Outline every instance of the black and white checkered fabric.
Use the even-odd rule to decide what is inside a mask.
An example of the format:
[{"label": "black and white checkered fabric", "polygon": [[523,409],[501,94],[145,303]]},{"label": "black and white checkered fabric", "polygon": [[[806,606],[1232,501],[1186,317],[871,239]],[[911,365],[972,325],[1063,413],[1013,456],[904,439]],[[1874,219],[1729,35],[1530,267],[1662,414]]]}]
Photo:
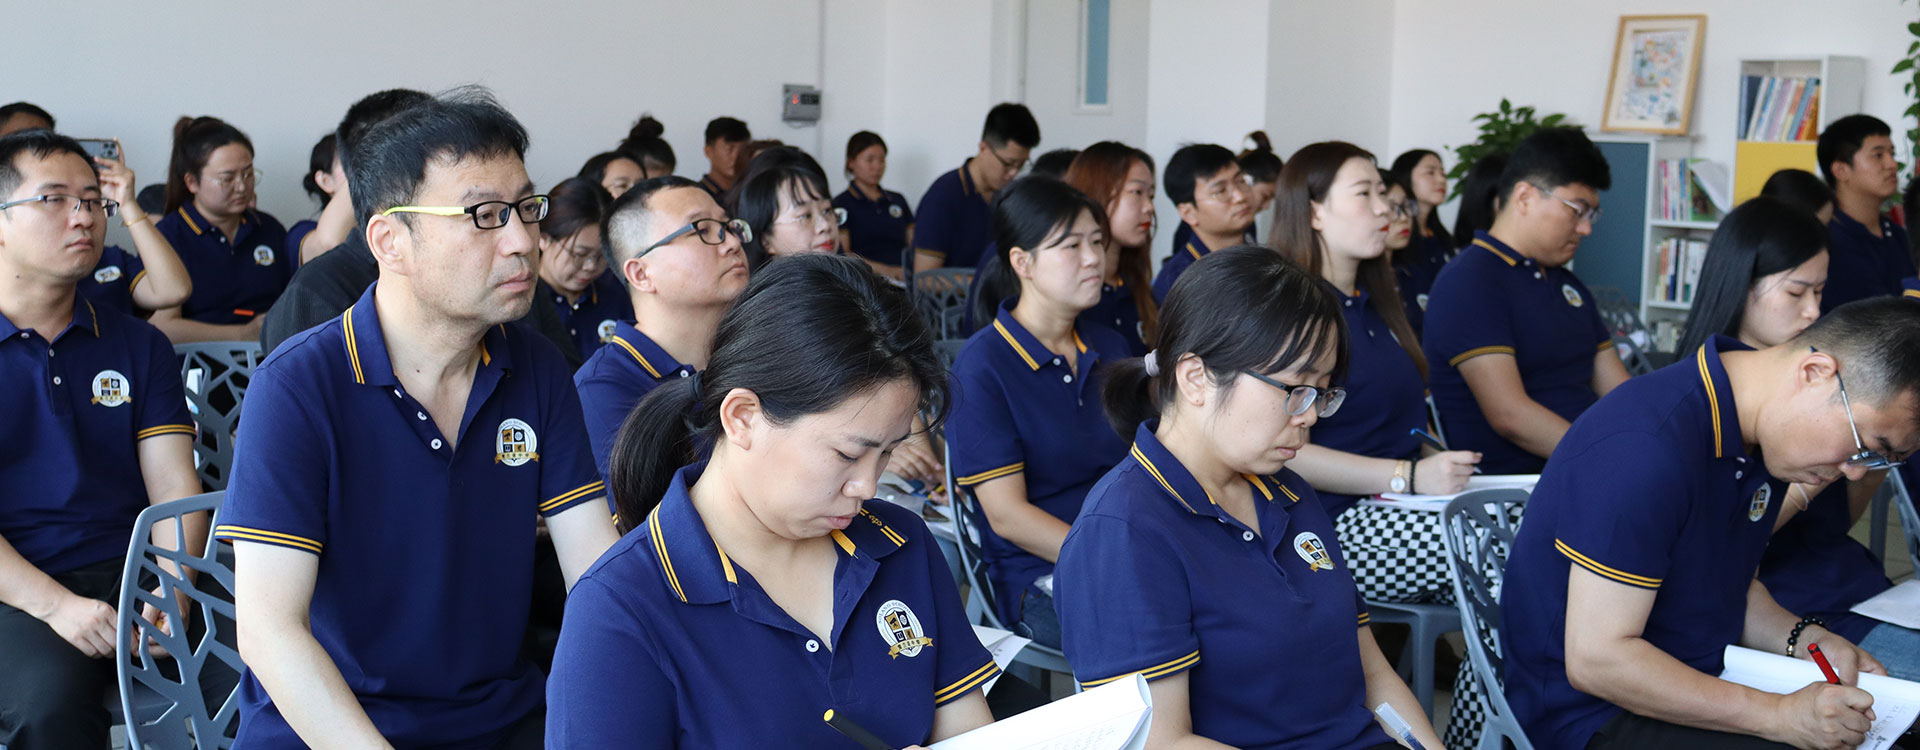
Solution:
[{"label": "black and white checkered fabric", "polygon": [[1443,743],[1450,748],[1477,748],[1485,727],[1485,718],[1488,713],[1487,698],[1483,687],[1472,669],[1470,662],[1463,660],[1453,684],[1452,701]]},{"label": "black and white checkered fabric", "polygon": [[1336,532],[1359,591],[1367,600],[1380,602],[1451,604],[1453,600],[1440,512],[1357,504],[1336,518]]}]

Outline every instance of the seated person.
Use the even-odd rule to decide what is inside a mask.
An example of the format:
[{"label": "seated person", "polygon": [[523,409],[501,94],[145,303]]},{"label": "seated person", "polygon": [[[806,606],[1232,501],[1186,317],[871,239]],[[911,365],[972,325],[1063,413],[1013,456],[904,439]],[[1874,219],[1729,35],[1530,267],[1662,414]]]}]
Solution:
[{"label": "seated person", "polygon": [[1423,334],[1424,351],[1431,368],[1430,387],[1442,426],[1452,448],[1481,452],[1483,471],[1492,474],[1537,474],[1572,420],[1628,377],[1590,291],[1567,267],[1600,211],[1598,192],[1610,186],[1610,171],[1602,153],[1576,128],[1549,128],[1530,135],[1512,155],[1501,178],[1500,209],[1490,230],[1474,234],[1472,244],[1441,272],[1431,293]]},{"label": "seated person", "polygon": [[537,223],[547,216],[547,196],[536,195],[524,167],[526,130],[482,90],[459,89],[395,113],[360,136],[348,160],[356,210],[380,277],[340,318],[287,340],[254,373],[247,396],[247,419],[271,426],[241,440],[215,536],[234,543],[237,648],[248,666],[240,688],[237,746],[470,747],[539,748],[544,728],[542,673],[520,653],[533,593],[538,519],[543,519],[568,587],[616,540],[566,364],[550,344],[514,322],[534,304]]},{"label": "seated person", "polygon": [[1916,276],[1915,260],[1910,252],[1906,230],[1880,209],[1899,190],[1899,169],[1888,124],[1870,115],[1857,114],[1836,119],[1819,135],[1817,152],[1823,176],[1834,192],[1836,208],[1828,225],[1831,235],[1829,285],[1821,302],[1823,312],[1855,300],[1901,293],[1901,280]]},{"label": "seated person", "polygon": [[536,298],[540,304],[551,305],[565,327],[577,352],[588,358],[613,336],[618,324],[632,320],[634,311],[620,283],[608,273],[602,245],[602,225],[613,201],[599,184],[577,177],[561,181],[549,191],[549,215],[539,224],[540,276]]},{"label": "seated person", "polygon": [[845,170],[848,180],[848,188],[833,199],[833,206],[845,210],[846,218],[841,229],[841,246],[867,261],[876,272],[893,279],[902,279],[904,252],[911,247],[915,221],[912,208],[902,194],[883,189],[880,183],[887,171],[887,144],[877,133],[862,130],[848,140]]},{"label": "seated person", "polygon": [[1114,427],[1133,433],[1130,455],[1095,484],[1061,551],[1055,587],[1068,660],[1080,684],[1090,687],[1139,674],[1148,681],[1154,709],[1147,747],[1390,749],[1400,747],[1375,719],[1373,707],[1388,704],[1411,723],[1414,738],[1430,749],[1443,747],[1418,702],[1380,651],[1328,515],[1307,483],[1287,468],[1317,419],[1337,413],[1346,394],[1336,384],[1347,370],[1339,296],[1298,266],[1261,247],[1240,246],[1215,252],[1184,273],[1165,303],[1160,345],[1143,359],[1130,357],[1110,369],[1102,400]]},{"label": "seated person", "polygon": [[192,293],[183,305],[155,310],[150,321],[176,343],[253,340],[259,336],[260,318],[277,300],[295,270],[297,247],[289,251],[285,228],[270,215],[253,208],[257,176],[251,141],[240,130],[215,117],[182,118],[176,123],[167,192],[167,210],[156,226],[178,253],[192,280]]},{"label": "seated person", "polygon": [[1068,148],[1059,148],[1038,155],[1031,160],[1032,168],[1031,174],[1038,176],[1044,176],[1056,179],[1062,179],[1073,161],[1079,154],[1079,150]]},{"label": "seated person", "polygon": [[1410,223],[1412,231],[1406,244],[1395,249],[1391,255],[1396,278],[1411,326],[1417,335],[1423,330],[1425,308],[1434,279],[1456,252],[1454,238],[1446,229],[1436,209],[1448,199],[1447,179],[1442,160],[1437,153],[1424,149],[1414,149],[1402,154],[1393,162],[1389,187],[1397,183],[1408,193],[1402,200],[1409,201],[1417,208]]},{"label": "seated person", "polygon": [[[896,747],[945,739],[992,721],[981,686],[998,672],[973,632],[942,552],[918,515],[874,498],[882,469],[920,411],[944,400],[945,379],[930,334],[906,295],[854,259],[821,255],[777,259],[757,274],[718,327],[710,369],[653,391],[624,426],[611,473],[626,535],[582,579],[570,598],[549,692],[548,744],[553,747],[838,747],[852,745],[821,720],[823,710],[839,712]],[[697,456],[692,446],[711,446],[709,459]],[[740,707],[752,706],[752,720],[740,720]],[[810,377],[791,377],[795,366],[806,367]]]},{"label": "seated person", "polygon": [[1764,183],[1760,195],[1778,199],[1813,214],[1823,226],[1831,223],[1836,209],[1835,197],[1832,189],[1813,173],[1798,169],[1782,169],[1777,171]]},{"label": "seated person", "polygon": [[[1266,213],[1271,206],[1278,189],[1278,181],[1285,162],[1275,153],[1269,136],[1263,131],[1254,131],[1246,136],[1252,145],[1238,154],[1235,159],[1251,184],[1254,222],[1250,222],[1243,236],[1245,244],[1259,244],[1258,217]],[[1183,221],[1181,225],[1190,233],[1192,228]]]},{"label": "seated person", "polygon": [[1177,246],[1154,279],[1152,292],[1156,302],[1162,302],[1178,277],[1192,263],[1215,249],[1241,243],[1254,218],[1253,189],[1250,179],[1242,172],[1233,153],[1224,147],[1212,144],[1190,144],[1178,150],[1168,162],[1164,178],[1167,197],[1172,201],[1181,221],[1193,229],[1191,237]]},{"label": "seated person", "polygon": [[702,178],[699,184],[717,201],[721,200],[741,175],[737,171],[741,153],[753,138],[746,123],[736,118],[723,116],[711,120],[706,127],[704,134],[704,153],[710,164],[710,170]]},{"label": "seated person", "polygon": [[1155,224],[1154,159],[1143,151],[1112,140],[1093,144],[1078,154],[1063,180],[1104,204],[1110,233],[1100,303],[1082,314],[1085,320],[1111,328],[1122,335],[1129,343],[1129,355],[1144,356],[1151,348],[1157,328],[1157,303],[1150,293],[1151,267],[1151,240]]},{"label": "seated person", "polygon": [[730,218],[698,184],[684,178],[669,176],[642,181],[615,202],[606,222],[606,250],[612,269],[622,281],[637,322],[618,322],[609,341],[575,375],[595,462],[603,479],[619,428],[636,404],[664,381],[688,377],[707,366],[714,334],[724,313],[748,281],[748,268],[740,243],[747,230],[744,223]]},{"label": "seated person", "polygon": [[797,148],[780,146],[761,151],[750,163],[744,176],[730,196],[730,213],[745,223],[749,230],[742,245],[750,265],[756,269],[775,257],[811,253],[838,253],[844,209],[834,206],[824,173],[816,161]]},{"label": "seated person", "polygon": [[[110,719],[101,702],[115,682],[116,610],[131,528],[142,509],[199,493],[190,444],[196,434],[185,405],[179,366],[167,339],[146,322],[79,297],[75,286],[93,272],[117,201],[104,195],[87,153],[79,143],[46,129],[28,129],[0,138],[0,385],[10,395],[0,401],[0,419],[16,437],[0,466],[0,665],[0,744],[16,750],[58,750],[108,747]],[[199,514],[186,518],[184,541],[171,523],[154,526],[155,546],[198,554],[205,542],[207,518]],[[172,632],[186,623],[163,622],[150,606],[142,615]]]},{"label": "seated person", "polygon": [[[1755,575],[1792,482],[1820,484],[1842,475],[1856,479],[1920,448],[1920,306],[1884,298],[1843,305],[1785,343],[1758,350],[1719,334],[1679,362],[1621,387],[1588,410],[1563,437],[1529,501],[1501,588],[1506,694],[1523,729],[1540,746],[1602,748],[1729,748],[1858,746],[1870,724],[1872,696],[1854,686],[1859,672],[1886,673],[1875,657],[1815,619],[1782,607]],[[1721,681],[1724,648],[1735,645],[1806,659],[1816,644],[1838,671],[1841,685],[1818,680],[1785,696]]]},{"label": "seated person", "polygon": [[1125,456],[1126,444],[1107,424],[1098,399],[1101,365],[1132,356],[1120,334],[1079,317],[1099,301],[1106,250],[1105,209],[1079,191],[1055,179],[1034,177],[1013,182],[996,201],[994,221],[998,257],[1004,274],[1017,280],[1018,296],[1001,304],[997,317],[967,340],[953,363],[954,405],[947,432],[955,483],[976,497],[985,519],[981,542],[996,600],[992,603],[1001,622],[1012,628],[1017,622],[1040,644],[1057,648],[1060,642],[1051,596],[1033,584],[1051,571],[1069,529],[1093,483]]},{"label": "seated person", "polygon": [[358,229],[353,216],[350,196],[344,190],[345,172],[338,155],[337,133],[328,133],[317,142],[310,155],[309,171],[302,181],[302,187],[309,195],[322,204],[322,210],[317,219],[301,220],[287,230],[287,245],[296,257],[297,263],[302,266],[337,246]]},{"label": "seated person", "polygon": [[1025,105],[1004,102],[992,108],[985,119],[976,153],[958,168],[937,177],[919,201],[914,241],[916,268],[926,270],[945,266],[971,268],[979,265],[994,234],[993,203],[996,193],[1018,177],[1041,140],[1040,128]]},{"label": "seated person", "polygon": [[32,129],[41,129],[54,130],[55,121],[52,115],[40,107],[29,102],[19,101],[0,106],[0,136]]},{"label": "seated person", "polygon": [[635,184],[649,178],[649,174],[637,156],[618,150],[597,154],[585,162],[576,176],[599,185],[608,192],[611,198],[616,199]]},{"label": "seated person", "polygon": [[621,141],[616,150],[630,156],[637,157],[646,178],[674,175],[677,164],[677,159],[671,145],[664,140],[664,125],[649,114],[644,114],[634,124],[625,138]]},{"label": "seated person", "polygon": [[118,204],[116,219],[132,238],[133,253],[116,246],[107,246],[90,274],[78,282],[77,291],[80,297],[98,306],[109,307],[129,315],[181,305],[193,290],[191,278],[172,245],[156,227],[151,217],[137,202],[134,187],[137,183],[134,173],[126,166],[123,149],[121,159],[92,157],[100,188],[104,195]]}]

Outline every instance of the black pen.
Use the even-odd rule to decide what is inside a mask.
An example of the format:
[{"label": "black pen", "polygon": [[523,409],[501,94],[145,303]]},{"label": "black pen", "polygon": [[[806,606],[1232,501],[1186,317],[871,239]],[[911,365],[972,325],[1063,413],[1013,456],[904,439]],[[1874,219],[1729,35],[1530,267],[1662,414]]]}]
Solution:
[{"label": "black pen", "polygon": [[823,718],[826,723],[840,733],[859,744],[865,750],[893,750],[892,746],[858,724],[829,708]]},{"label": "black pen", "polygon": [[[1423,429],[1419,428],[1413,428],[1409,434],[1419,437],[1424,443],[1438,451],[1445,452],[1450,451],[1446,444],[1434,436]],[[1472,472],[1479,475],[1482,471],[1476,464]]]}]

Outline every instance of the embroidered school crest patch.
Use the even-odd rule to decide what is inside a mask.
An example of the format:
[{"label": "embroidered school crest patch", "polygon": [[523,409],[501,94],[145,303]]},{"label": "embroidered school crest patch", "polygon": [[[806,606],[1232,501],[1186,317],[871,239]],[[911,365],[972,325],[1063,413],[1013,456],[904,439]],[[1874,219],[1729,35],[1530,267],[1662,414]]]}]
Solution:
[{"label": "embroidered school crest patch", "polygon": [[1334,570],[1334,564],[1322,540],[1312,532],[1302,532],[1293,539],[1293,546],[1296,553],[1309,564],[1311,571],[1326,570]]},{"label": "embroidered school crest patch", "polygon": [[102,268],[96,271],[93,276],[94,280],[98,283],[104,284],[113,282],[121,278],[123,274],[122,269],[116,265]]},{"label": "embroidered school crest patch", "polygon": [[604,344],[610,341],[615,333],[617,323],[613,319],[604,320],[598,325],[597,334],[599,341]]},{"label": "embroidered school crest patch", "polygon": [[502,422],[497,432],[496,453],[495,461],[511,467],[520,466],[530,461],[538,461],[538,438],[532,428],[522,420],[511,418]]},{"label": "embroidered school crest patch", "polygon": [[902,217],[903,213],[901,206],[897,204],[889,205],[888,211],[891,218],[897,219]]},{"label": "embroidered school crest patch", "polygon": [[1584,299],[1582,294],[1574,287],[1569,283],[1563,285],[1562,290],[1563,296],[1569,305],[1577,308],[1584,305]]},{"label": "embroidered school crest patch", "polygon": [[932,645],[932,639],[923,635],[922,627],[916,616],[904,602],[896,599],[887,601],[877,610],[876,623],[880,633],[889,646],[888,654],[892,658],[917,656],[923,648]]},{"label": "embroidered school crest patch", "polygon": [[110,407],[116,407],[130,402],[130,384],[123,374],[114,370],[103,370],[93,377],[91,383],[92,403]]},{"label": "embroidered school crest patch", "polygon": [[1766,514],[1770,500],[1771,490],[1770,486],[1763,484],[1751,498],[1748,513],[1749,521],[1758,522]]}]

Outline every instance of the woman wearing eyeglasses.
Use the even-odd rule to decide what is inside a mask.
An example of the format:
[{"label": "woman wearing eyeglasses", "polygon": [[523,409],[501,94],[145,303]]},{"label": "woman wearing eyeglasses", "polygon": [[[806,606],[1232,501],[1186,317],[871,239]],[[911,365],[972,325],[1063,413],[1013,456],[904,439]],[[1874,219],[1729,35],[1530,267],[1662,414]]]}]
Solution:
[{"label": "woman wearing eyeglasses", "polygon": [[1107,243],[1105,208],[1078,190],[1053,178],[1033,177],[1016,180],[996,196],[993,214],[994,244],[1003,273],[1017,281],[1018,295],[1005,301],[960,350],[953,365],[954,405],[947,432],[956,485],[974,494],[985,516],[981,544],[1000,620],[1010,627],[1019,622],[1035,641],[1057,647],[1060,639],[1051,596],[1035,582],[1050,572],[1088,489],[1125,456],[1125,442],[1108,427],[1099,403],[1100,366],[1131,357],[1127,342],[1116,331],[1080,318],[1101,299]]},{"label": "woman wearing eyeglasses", "polygon": [[1423,329],[1425,301],[1439,272],[1455,253],[1454,240],[1438,217],[1437,209],[1447,198],[1447,180],[1442,160],[1435,152],[1423,148],[1405,152],[1395,159],[1386,179],[1389,185],[1400,184],[1405,191],[1406,206],[1410,209],[1408,242],[1392,249],[1391,256],[1410,324],[1417,334]]},{"label": "woman wearing eyeglasses", "polygon": [[1155,709],[1147,747],[1325,748],[1336,750],[1397,747],[1369,710],[1386,702],[1412,724],[1414,737],[1428,748],[1442,747],[1417,702],[1375,644],[1365,609],[1328,515],[1310,485],[1288,468],[1317,422],[1340,412],[1347,395],[1335,386],[1348,372],[1342,297],[1301,267],[1264,248],[1242,246],[1216,251],[1193,264],[1175,283],[1162,308],[1159,346],[1144,358],[1129,358],[1106,371],[1103,399],[1108,420],[1134,439],[1126,458],[1094,486],[1062,547],[1054,585],[1067,656],[1082,685],[1094,686],[1137,673],[1147,678]]},{"label": "woman wearing eyeglasses", "polygon": [[257,178],[251,141],[240,130],[215,117],[181,118],[175,126],[164,214],[156,226],[181,256],[192,280],[192,293],[183,305],[156,310],[150,321],[177,343],[258,339],[260,319],[284,289],[294,271],[299,248],[287,248],[285,227],[270,215],[253,208]]},{"label": "woman wearing eyeglasses", "polygon": [[589,357],[613,335],[616,324],[633,320],[632,306],[619,281],[607,273],[601,228],[613,200],[599,183],[577,176],[556,184],[549,193],[549,214],[540,224],[540,282],[535,301],[554,305],[580,357]]},{"label": "woman wearing eyeglasses", "polygon": [[746,168],[744,177],[731,193],[730,214],[747,223],[754,238],[743,245],[750,263],[756,269],[774,257],[810,253],[835,253],[839,251],[838,236],[845,211],[834,206],[824,173],[813,158],[796,148],[782,146],[765,150],[755,156]]}]

